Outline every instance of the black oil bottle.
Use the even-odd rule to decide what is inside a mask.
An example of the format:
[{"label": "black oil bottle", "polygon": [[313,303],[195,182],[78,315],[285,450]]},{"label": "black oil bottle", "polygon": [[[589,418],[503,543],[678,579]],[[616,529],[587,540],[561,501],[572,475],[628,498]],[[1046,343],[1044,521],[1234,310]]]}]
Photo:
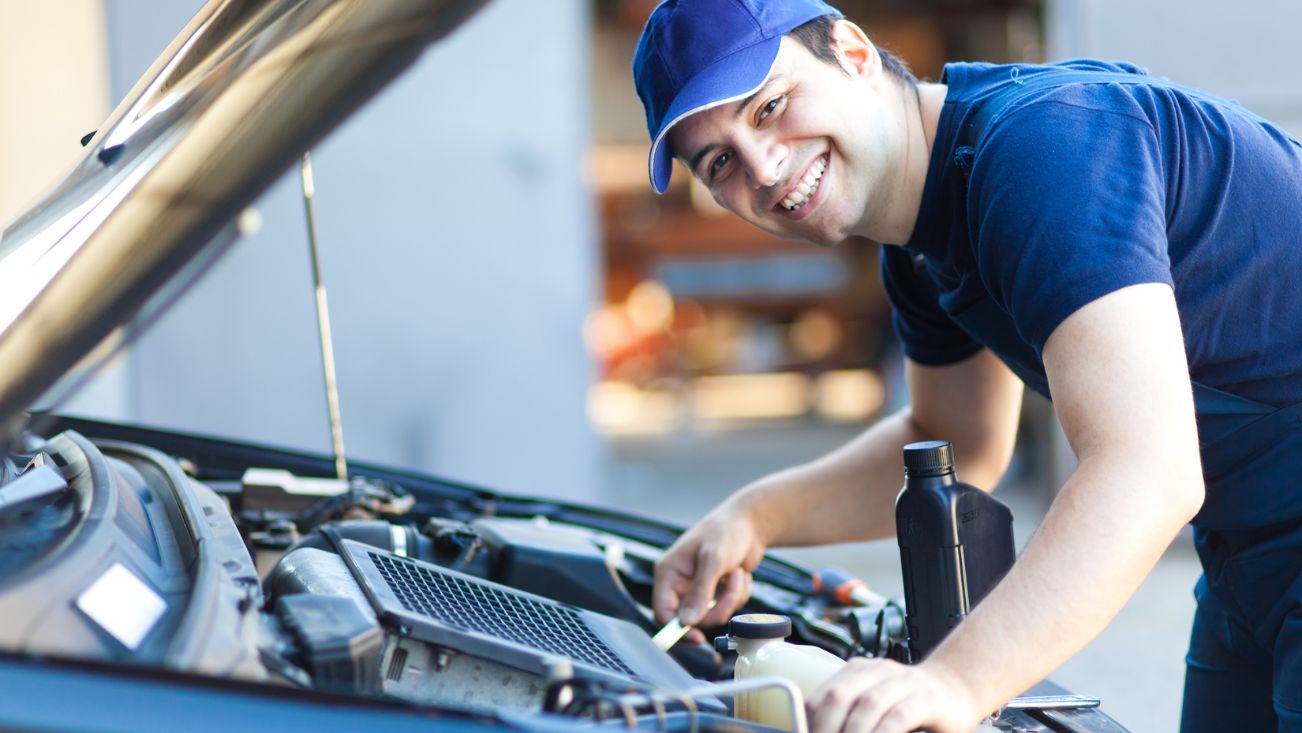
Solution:
[{"label": "black oil bottle", "polygon": [[901,556],[907,614],[909,661],[919,662],[953,629],[1005,574],[1015,559],[1011,512],[1005,504],[984,491],[956,480],[952,445],[946,441],[927,441],[904,446],[905,483],[896,501],[896,527]]}]

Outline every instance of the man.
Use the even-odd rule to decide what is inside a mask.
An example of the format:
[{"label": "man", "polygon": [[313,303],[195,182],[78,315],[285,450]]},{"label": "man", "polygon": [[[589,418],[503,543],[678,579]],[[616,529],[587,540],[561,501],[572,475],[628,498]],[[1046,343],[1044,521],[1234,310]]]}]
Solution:
[{"label": "man", "polygon": [[651,184],[663,192],[677,157],[728,210],[766,231],[831,247],[852,234],[883,241],[882,274],[904,350],[911,405],[827,457],[763,478],[740,490],[684,534],[656,567],[655,612],[708,626],[720,623],[747,597],[751,573],[766,548],[891,537],[903,444],[924,439],[951,439],[967,481],[991,488],[1009,464],[1023,383],[1048,397],[1080,462],[1012,570],[962,624],[920,664],[908,666],[878,659],[854,661],[809,700],[813,731],[963,731],[1055,669],[1099,633],[1132,594],[1182,526],[1192,520],[1204,569],[1186,679],[1183,731],[1302,730],[1302,406],[1302,256],[1302,145],[1234,104],[1153,79],[1133,67],[1084,61],[1056,66],[952,64],[939,83],[920,83],[835,10],[817,0],[666,0],[649,18],[634,60],[635,82],[648,114]]}]

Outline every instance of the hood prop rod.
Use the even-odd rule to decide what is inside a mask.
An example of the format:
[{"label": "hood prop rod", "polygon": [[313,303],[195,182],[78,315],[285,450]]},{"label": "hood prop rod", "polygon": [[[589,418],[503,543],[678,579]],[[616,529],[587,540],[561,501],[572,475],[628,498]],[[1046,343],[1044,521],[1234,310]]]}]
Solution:
[{"label": "hood prop rod", "polygon": [[322,356],[322,362],[333,452],[337,477],[346,482],[348,477],[344,446],[332,337],[328,309],[326,289],[321,273],[313,203],[315,190],[309,153],[305,153],[300,164],[310,259]]}]

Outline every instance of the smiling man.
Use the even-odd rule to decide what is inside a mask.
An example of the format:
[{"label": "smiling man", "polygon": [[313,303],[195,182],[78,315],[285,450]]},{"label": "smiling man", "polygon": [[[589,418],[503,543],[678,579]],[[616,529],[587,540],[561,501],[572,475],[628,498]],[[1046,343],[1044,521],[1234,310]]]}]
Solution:
[{"label": "smiling man", "polygon": [[748,596],[750,574],[767,548],[891,537],[903,444],[940,437],[954,442],[967,481],[990,488],[1008,467],[1024,384],[1048,397],[1080,462],[1014,567],[973,613],[923,661],[911,667],[881,660],[855,660],[809,700],[814,731],[963,731],[1055,669],[1101,631],[1143,580],[1180,528],[1192,520],[1204,571],[1188,661],[1182,731],[1302,730],[1302,287],[1302,144],[1231,102],[1151,77],[1130,65],[1085,61],[1048,65],[950,64],[939,83],[922,83],[834,9],[816,0],[666,0],[652,12],[634,58],[635,83],[648,115],[651,185],[663,193],[677,157],[731,212],[769,232],[830,247],[853,234],[882,242],[881,272],[905,354],[910,405],[828,456],[758,480],[735,493],[681,537],[656,567],[656,614],[708,626],[720,623]]}]

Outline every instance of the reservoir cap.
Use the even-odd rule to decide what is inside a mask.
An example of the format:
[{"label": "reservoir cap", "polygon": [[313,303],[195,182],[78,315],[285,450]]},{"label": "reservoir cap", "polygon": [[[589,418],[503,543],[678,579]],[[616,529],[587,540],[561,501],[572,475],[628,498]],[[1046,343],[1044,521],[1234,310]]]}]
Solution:
[{"label": "reservoir cap", "polygon": [[913,476],[931,476],[954,472],[954,458],[952,444],[948,441],[923,441],[906,445],[903,450],[906,475]]},{"label": "reservoir cap", "polygon": [[792,625],[789,617],[776,614],[753,613],[734,616],[729,623],[728,630],[731,637],[739,639],[784,639],[792,633]]}]

